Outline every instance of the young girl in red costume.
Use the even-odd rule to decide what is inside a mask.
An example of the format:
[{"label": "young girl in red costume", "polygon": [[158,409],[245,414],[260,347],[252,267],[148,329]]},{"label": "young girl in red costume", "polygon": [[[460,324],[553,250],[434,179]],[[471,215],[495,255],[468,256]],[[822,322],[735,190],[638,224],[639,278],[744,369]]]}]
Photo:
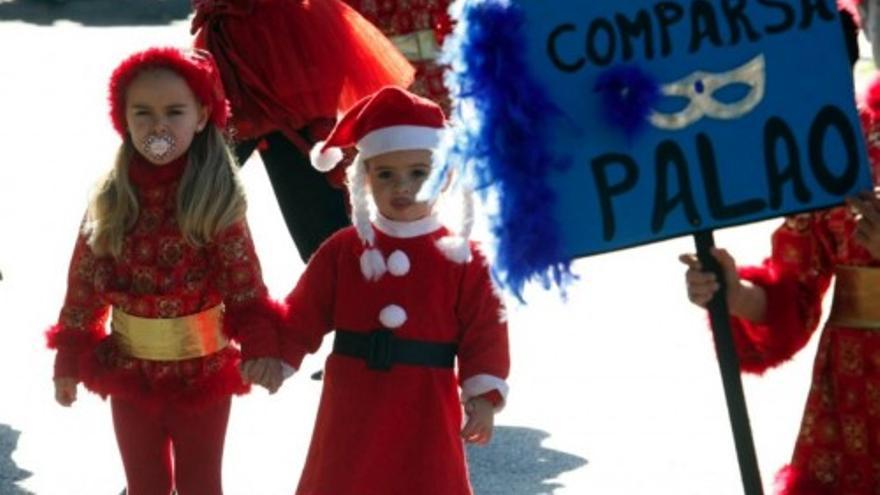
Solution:
[{"label": "young girl in red costume", "polygon": [[[274,376],[277,314],[262,281],[260,269],[245,219],[245,201],[232,158],[221,131],[227,123],[228,107],[216,69],[208,53],[170,48],[154,48],[128,56],[113,72],[109,87],[110,117],[122,140],[114,166],[96,190],[75,246],[68,277],[68,288],[58,322],[48,333],[49,347],[57,349],[54,377],[57,402],[67,407],[75,401],[78,381],[104,398],[109,395],[115,431],[126,475],[129,495],[168,495],[175,487],[179,495],[221,495],[221,462],[231,396],[248,390],[237,367],[244,356],[244,375],[274,390],[279,384],[266,378]],[[229,343],[232,337],[241,343],[241,353]],[[108,319],[112,330],[108,336],[105,327]]]},{"label": "young girl in red costume", "polygon": [[[507,329],[501,301],[493,290],[485,259],[467,239],[472,213],[469,202],[464,203],[467,221],[457,235],[440,224],[431,204],[416,196],[432,169],[432,154],[444,125],[444,114],[437,104],[392,86],[360,101],[338,122],[323,149],[355,145],[359,153],[349,172],[355,226],[341,230],[325,242],[315,254],[287,300],[289,314],[280,337],[283,358],[291,368],[298,368],[304,355],[317,350],[325,334],[334,331],[333,351],[325,365],[324,387],[311,444],[297,494],[420,495],[471,495],[462,440],[484,444],[492,436],[494,412],[505,403],[509,362]],[[462,401],[468,418],[462,429]],[[377,213],[371,220],[370,197]]]},{"label": "young girl in red costume", "polygon": [[192,0],[196,11],[191,30],[196,33],[195,46],[206,49],[214,55],[232,106],[234,135],[239,163],[243,164],[255,149],[259,149],[287,227],[304,262],[331,233],[350,224],[344,191],[331,185],[327,178],[310,166],[309,153],[314,144],[326,137],[338,113],[347,109],[358,100],[386,85],[408,86],[413,81],[413,68],[380,31],[340,0]]},{"label": "young girl in red costume", "polygon": [[[860,495],[880,493],[880,302],[880,197],[868,192],[847,201],[846,206],[791,216],[772,235],[772,255],[760,266],[738,267],[728,251],[716,248],[712,253],[724,270],[733,336],[743,371],[759,374],[786,361],[806,345],[821,320],[822,300],[833,279],[835,283],[833,303],[819,342],[801,426],[790,465],[779,473],[777,491],[783,495]],[[859,107],[875,184],[880,186],[880,78],[874,80]],[[693,303],[704,307],[719,288],[714,275],[704,271],[694,255],[681,255],[681,261],[689,266],[686,275],[688,297]],[[852,63],[859,57],[854,38],[850,43]]]}]

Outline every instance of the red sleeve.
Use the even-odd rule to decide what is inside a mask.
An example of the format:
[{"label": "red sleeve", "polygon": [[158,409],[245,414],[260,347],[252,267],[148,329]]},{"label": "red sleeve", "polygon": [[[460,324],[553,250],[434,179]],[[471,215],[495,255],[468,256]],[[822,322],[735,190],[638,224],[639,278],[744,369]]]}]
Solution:
[{"label": "red sleeve", "polygon": [[54,366],[54,377],[79,378],[79,362],[83,355],[94,350],[95,346],[106,336],[106,323],[109,307],[95,290],[94,279],[100,263],[88,245],[86,237],[80,233],[75,245],[68,272],[66,296],[57,323],[47,330],[46,335],[48,348],[57,349]]},{"label": "red sleeve", "polygon": [[503,304],[493,286],[485,258],[477,250],[473,249],[473,258],[465,267],[456,310],[461,329],[458,354],[459,379],[464,399],[496,390],[505,398],[507,394],[507,379],[510,365],[507,324]]},{"label": "red sleeve", "polygon": [[219,271],[218,284],[225,306],[224,321],[224,329],[228,335],[240,342],[243,359],[278,356],[278,346],[277,331],[281,314],[280,306],[271,299],[263,281],[260,266],[246,221],[243,220],[234,224],[218,234],[209,248],[212,261]]},{"label": "red sleeve", "polygon": [[832,267],[824,247],[821,242],[821,228],[816,217],[810,213],[791,217],[774,233],[772,255],[759,267],[745,267],[740,270],[740,277],[764,288],[767,298],[767,312],[766,321],[760,324],[736,317],[731,318],[733,336],[743,371],[759,374],[788,360],[807,343],[818,326],[821,316],[821,302],[831,280]]},{"label": "red sleeve", "polygon": [[286,315],[280,336],[281,356],[289,364],[298,370],[305,354],[317,351],[325,334],[333,329],[334,298],[338,275],[339,254],[342,237],[337,234],[328,239],[313,255],[296,285],[286,299]]}]

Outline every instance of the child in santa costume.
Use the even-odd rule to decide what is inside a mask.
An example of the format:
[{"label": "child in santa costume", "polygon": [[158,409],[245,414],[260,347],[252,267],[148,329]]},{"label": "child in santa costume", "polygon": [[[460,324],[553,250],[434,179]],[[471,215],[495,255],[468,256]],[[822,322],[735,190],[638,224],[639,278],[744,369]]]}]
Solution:
[{"label": "child in santa costume", "polygon": [[[75,401],[78,383],[110,400],[114,425],[130,495],[169,494],[175,486],[179,495],[221,495],[221,462],[231,395],[245,392],[248,387],[237,367],[243,357],[245,377],[256,377],[272,391],[281,383],[266,380],[276,363],[278,312],[268,296],[245,218],[246,205],[231,153],[222,134],[229,112],[215,65],[208,53],[172,48],[152,48],[129,56],[113,72],[109,87],[110,117],[122,140],[114,166],[98,186],[76,242],[68,275],[68,287],[58,322],[47,332],[49,347],[57,349],[54,374],[56,401],[67,407]],[[241,353],[229,340],[241,342]]]},{"label": "child in santa costume", "polygon": [[386,85],[408,86],[413,80],[413,68],[387,38],[374,26],[340,0],[193,0],[195,12],[191,30],[196,34],[195,45],[214,54],[231,104],[237,158],[242,165],[255,149],[259,150],[288,229],[302,259],[306,262],[323,240],[340,228],[350,225],[344,191],[333,187],[327,179],[309,165],[309,152],[316,141],[324,139],[334,124],[337,113],[346,110],[358,100]]},{"label": "child in santa costume", "polygon": [[[858,495],[880,493],[880,319],[880,198],[870,191],[848,200],[845,206],[791,216],[772,234],[772,255],[759,266],[737,267],[733,257],[721,248],[711,252],[723,268],[733,335],[742,370],[759,374],[788,360],[809,341],[822,318],[822,300],[833,279],[835,286],[833,302],[820,339],[803,418],[791,462],[777,477],[777,493],[788,495]],[[880,183],[880,79],[875,79],[858,105],[875,185]],[[704,271],[694,255],[682,255],[680,260],[689,267],[686,273],[688,298],[703,308],[720,287],[714,275]],[[858,58],[857,52],[850,57],[853,62]]]},{"label": "child in santa costume", "polygon": [[[444,114],[437,104],[396,87],[387,87],[361,101],[342,117],[324,145],[317,165],[326,169],[339,159],[338,153],[328,162],[324,161],[337,147],[356,145],[359,154],[349,171],[355,225],[337,232],[319,248],[286,301],[289,313],[279,339],[285,364],[298,369],[305,354],[316,351],[326,333],[334,332],[333,352],[326,361],[323,393],[308,455],[297,492],[301,495],[347,494],[370,495],[458,495],[471,494],[462,440],[483,444],[491,438],[494,414],[505,402],[509,364],[507,329],[501,301],[493,288],[484,256],[467,240],[470,219],[457,235],[440,224],[431,203],[416,196],[432,169],[432,154],[444,126]],[[462,402],[468,418],[462,428]],[[466,201],[466,217],[472,214]]]}]

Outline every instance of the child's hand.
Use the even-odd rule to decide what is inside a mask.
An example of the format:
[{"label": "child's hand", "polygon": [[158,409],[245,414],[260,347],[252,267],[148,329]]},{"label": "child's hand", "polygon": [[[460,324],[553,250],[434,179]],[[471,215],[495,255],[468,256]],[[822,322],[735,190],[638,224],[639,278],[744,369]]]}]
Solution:
[{"label": "child's hand", "polygon": [[481,397],[475,397],[468,400],[465,404],[465,410],[467,417],[467,421],[462,430],[461,435],[466,442],[480,445],[484,445],[489,442],[492,436],[494,425],[494,407],[490,401]]},{"label": "child's hand", "polygon": [[63,377],[54,379],[55,393],[55,400],[61,405],[67,407],[71,406],[76,401],[78,380],[74,378],[68,378]]},{"label": "child's hand", "polygon": [[280,359],[269,357],[246,360],[241,366],[240,372],[244,380],[260,385],[267,389],[270,394],[274,394],[280,387],[283,381],[282,367]]},{"label": "child's hand", "polygon": [[877,196],[880,192],[876,191],[872,193],[861,193],[855,198],[847,198],[847,204],[855,211],[857,220],[856,227],[854,234],[856,242],[867,250],[874,259],[880,259],[880,198]]},{"label": "child's hand", "polygon": [[[688,267],[685,276],[688,299],[696,305],[704,308],[720,288],[719,284],[714,273],[703,270],[702,265],[695,254],[681,254],[678,259]],[[727,291],[728,306],[732,308],[737,307],[741,294],[742,285],[734,258],[725,249],[711,248],[711,254],[719,263],[724,273]]]}]

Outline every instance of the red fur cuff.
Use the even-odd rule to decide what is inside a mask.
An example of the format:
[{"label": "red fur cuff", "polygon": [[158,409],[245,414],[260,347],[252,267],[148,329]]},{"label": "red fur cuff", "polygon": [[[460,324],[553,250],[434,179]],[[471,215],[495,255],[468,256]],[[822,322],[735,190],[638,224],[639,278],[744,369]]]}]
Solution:
[{"label": "red fur cuff", "polygon": [[82,348],[92,346],[104,338],[106,333],[103,327],[90,328],[85,330],[66,328],[56,324],[48,328],[44,333],[46,340],[47,347],[51,349],[60,349],[68,347]]},{"label": "red fur cuff", "polygon": [[104,328],[93,328],[84,330],[65,328],[58,324],[52,326],[45,333],[47,348],[57,349],[54,366],[54,377],[79,378],[79,364],[83,357],[94,350],[97,345],[105,336]]},{"label": "red fur cuff", "polygon": [[240,343],[243,360],[265,357],[279,357],[278,330],[283,314],[283,305],[266,296],[243,304],[227,306],[224,316],[224,329],[226,333]]},{"label": "red fur cuff", "polygon": [[744,267],[739,270],[740,277],[761,287],[765,290],[767,306],[766,322],[757,323],[736,317],[731,317],[731,330],[742,370],[750,373],[761,374],[768,369],[779,365],[788,360],[808,342],[812,329],[807,329],[799,308],[797,282],[783,276],[771,266]]}]

